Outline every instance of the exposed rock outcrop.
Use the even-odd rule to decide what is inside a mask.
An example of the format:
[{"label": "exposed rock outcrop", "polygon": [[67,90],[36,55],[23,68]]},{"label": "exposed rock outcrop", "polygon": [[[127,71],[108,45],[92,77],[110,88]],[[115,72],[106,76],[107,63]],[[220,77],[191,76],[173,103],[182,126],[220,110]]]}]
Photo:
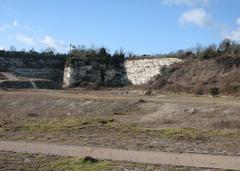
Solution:
[{"label": "exposed rock outcrop", "polygon": [[66,66],[64,72],[64,78],[63,82],[65,87],[72,87],[82,85],[86,83],[90,83],[98,85],[117,86],[121,86],[129,84],[138,85],[145,84],[157,75],[161,74],[161,68],[164,66],[168,66],[172,64],[177,62],[181,62],[181,60],[176,58],[147,58],[145,59],[130,59],[126,60],[124,64],[120,67],[115,67],[112,65],[102,64],[95,61],[90,62],[82,59],[72,59]]},{"label": "exposed rock outcrop", "polygon": [[133,85],[139,85],[148,83],[152,78],[160,74],[161,68],[164,66],[168,66],[174,63],[181,62],[181,60],[177,58],[146,58],[144,59],[140,59],[126,60],[125,64],[124,65],[127,75],[128,78]]},{"label": "exposed rock outcrop", "polygon": [[63,77],[63,72],[64,68],[65,60],[64,58],[60,58],[34,57],[0,57],[0,72],[3,71],[8,71],[13,72],[19,75],[20,76],[37,78],[54,80],[57,81],[61,81]]},{"label": "exposed rock outcrop", "polygon": [[73,58],[67,62],[65,58],[35,57],[0,57],[0,71],[6,72],[11,72],[17,74],[18,76],[39,79],[53,80],[59,83],[63,82],[63,87],[70,87],[90,85],[94,85],[99,86],[99,85],[108,86],[123,86],[128,84],[139,85],[148,83],[151,79],[160,74],[161,74],[161,68],[164,66],[168,66],[182,60],[175,58],[157,58],[129,59],[125,60],[124,64],[116,66],[112,64],[106,63],[96,60],[87,59],[79,58]]},{"label": "exposed rock outcrop", "polygon": [[118,68],[111,65],[106,64],[102,64],[96,61],[88,61],[80,59],[73,59],[65,66],[64,75],[63,86],[66,87],[70,87],[79,86],[87,84],[101,85],[112,86],[122,86],[128,84],[128,80],[126,74],[125,69],[123,66]]}]

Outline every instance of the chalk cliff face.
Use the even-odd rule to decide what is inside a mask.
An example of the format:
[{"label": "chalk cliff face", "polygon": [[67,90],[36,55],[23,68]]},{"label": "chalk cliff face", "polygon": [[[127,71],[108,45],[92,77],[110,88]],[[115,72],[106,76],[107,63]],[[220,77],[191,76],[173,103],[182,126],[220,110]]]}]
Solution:
[{"label": "chalk cliff face", "polygon": [[61,81],[63,77],[63,72],[64,68],[65,60],[64,58],[48,58],[44,57],[40,58],[41,57],[0,57],[0,71],[8,71],[13,72],[21,76],[28,77],[38,78],[47,79],[58,81]]},{"label": "chalk cliff face", "polygon": [[64,87],[73,87],[80,84],[85,82],[113,86],[119,86],[126,85],[130,83],[134,85],[139,85],[144,84],[151,80],[155,76],[159,74],[163,66],[168,66],[176,62],[180,62],[180,59],[172,58],[153,58],[151,59],[136,59],[126,60],[123,66],[119,68],[117,68],[111,65],[101,64],[96,62],[88,62],[78,59],[73,60],[70,64],[65,67],[64,74]]},{"label": "chalk cliff face", "polygon": [[124,67],[125,67],[128,79],[133,85],[139,85],[144,84],[151,80],[154,77],[159,74],[161,74],[160,72],[162,67],[164,66],[168,66],[172,64],[177,62],[181,62],[181,60],[176,58],[154,58],[150,59],[147,58],[143,59],[126,60]]}]

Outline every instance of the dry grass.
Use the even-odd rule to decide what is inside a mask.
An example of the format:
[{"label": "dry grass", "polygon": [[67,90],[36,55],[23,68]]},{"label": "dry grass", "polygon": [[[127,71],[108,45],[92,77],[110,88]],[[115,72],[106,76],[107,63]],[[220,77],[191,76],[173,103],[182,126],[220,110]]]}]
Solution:
[{"label": "dry grass", "polygon": [[[240,70],[240,65],[234,64],[233,59],[237,59],[238,63],[240,58],[224,57],[218,57],[220,58],[206,60],[202,61],[187,61],[171,65],[171,66],[163,71],[161,76],[156,77],[156,79],[152,81],[148,84],[148,88],[157,89],[174,92],[176,93],[183,92],[199,95],[207,94],[211,94],[211,90],[213,87],[219,89],[219,93],[223,95],[240,95],[240,80],[239,76]],[[222,58],[223,62],[219,62]],[[229,68],[225,66],[230,65]],[[227,63],[230,62],[230,64]]]},{"label": "dry grass", "polygon": [[217,122],[213,124],[214,127],[218,129],[236,129],[240,130],[240,120],[233,120],[229,121],[224,120]]}]

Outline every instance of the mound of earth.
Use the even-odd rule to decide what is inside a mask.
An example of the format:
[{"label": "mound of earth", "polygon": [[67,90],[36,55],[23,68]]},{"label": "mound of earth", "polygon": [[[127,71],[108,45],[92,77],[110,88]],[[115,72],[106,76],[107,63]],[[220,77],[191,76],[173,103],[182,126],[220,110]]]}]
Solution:
[{"label": "mound of earth", "polygon": [[211,93],[210,92],[212,88],[217,88],[221,94],[229,94],[240,95],[240,57],[218,57],[216,58],[207,60],[199,61],[186,61],[182,63],[174,64],[168,68],[163,68],[162,75],[156,76],[158,77],[149,83],[151,89],[157,89],[169,91],[193,93],[198,95]]}]

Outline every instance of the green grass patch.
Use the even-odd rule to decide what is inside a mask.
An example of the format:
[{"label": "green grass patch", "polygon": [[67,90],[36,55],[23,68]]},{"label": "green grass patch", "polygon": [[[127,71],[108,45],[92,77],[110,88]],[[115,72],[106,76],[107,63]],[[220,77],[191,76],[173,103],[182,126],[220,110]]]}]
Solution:
[{"label": "green grass patch", "polygon": [[208,129],[186,128],[174,128],[154,129],[141,127],[140,125],[123,123],[110,118],[98,118],[94,119],[71,117],[66,117],[64,118],[47,119],[35,120],[25,120],[21,122],[7,125],[6,124],[4,128],[0,128],[0,132],[10,131],[11,132],[16,131],[27,132],[30,136],[37,135],[39,133],[43,133],[46,135],[48,135],[46,140],[51,139],[52,132],[58,131],[59,135],[63,132],[73,131],[80,130],[85,130],[90,133],[92,131],[102,133],[100,132],[106,130],[119,137],[125,137],[138,136],[145,137],[166,138],[170,138],[180,140],[206,140],[210,138],[222,137],[225,138],[240,138],[240,130],[220,129]]},{"label": "green grass patch", "polygon": [[187,128],[167,128],[159,130],[159,133],[164,137],[177,139],[190,140],[205,140],[211,138],[221,137],[228,138],[240,138],[240,131],[236,130],[217,130],[205,129]]},{"label": "green grass patch", "polygon": [[4,132],[4,128],[1,128],[0,126],[0,132]]},{"label": "green grass patch", "polygon": [[207,129],[187,128],[171,128],[157,129],[145,128],[135,125],[127,124],[123,124],[116,122],[114,122],[108,125],[113,129],[119,130],[119,133],[125,134],[129,134],[134,133],[135,135],[138,134],[146,134],[150,136],[162,138],[171,138],[179,140],[204,140],[209,138],[214,137],[234,138],[240,138],[240,131],[238,130],[231,130],[227,129],[217,130]]},{"label": "green grass patch", "polygon": [[64,129],[71,129],[78,128],[81,124],[82,126],[82,121],[80,119],[72,118],[66,118],[64,119],[59,119],[47,120],[43,120],[35,122],[27,122],[22,126],[22,130],[33,132],[38,131],[60,131]]},{"label": "green grass patch", "polygon": [[9,125],[9,126],[5,128],[5,131],[14,130],[24,131],[33,132],[48,132],[57,131],[68,130],[85,129],[83,128],[99,125],[106,125],[109,123],[116,122],[112,119],[104,119],[100,118],[94,119],[82,119],[75,117],[70,117],[68,118],[64,118],[50,119],[48,120],[44,119],[40,120],[30,120],[25,121],[20,125],[12,125],[14,126]]},{"label": "green grass patch", "polygon": [[110,170],[111,166],[112,165],[108,162],[104,161],[97,161],[93,162],[91,161],[87,161],[83,159],[71,158],[67,159],[61,159],[51,164],[51,168],[56,169],[62,170],[65,171],[103,171]]}]

